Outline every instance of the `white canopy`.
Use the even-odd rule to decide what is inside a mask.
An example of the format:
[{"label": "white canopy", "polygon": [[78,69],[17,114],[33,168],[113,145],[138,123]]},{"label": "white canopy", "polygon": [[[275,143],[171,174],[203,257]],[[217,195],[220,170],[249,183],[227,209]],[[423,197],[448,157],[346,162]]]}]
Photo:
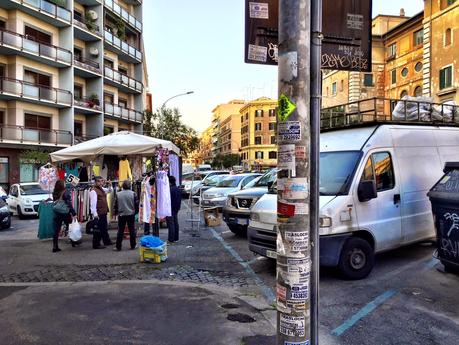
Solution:
[{"label": "white canopy", "polygon": [[168,149],[176,154],[180,154],[180,149],[170,141],[158,139],[125,131],[121,131],[112,134],[94,139],[51,153],[50,155],[53,162],[64,161],[70,161],[76,159],[80,159],[86,161],[94,160],[99,155],[144,155],[154,154],[156,149],[160,147]]}]

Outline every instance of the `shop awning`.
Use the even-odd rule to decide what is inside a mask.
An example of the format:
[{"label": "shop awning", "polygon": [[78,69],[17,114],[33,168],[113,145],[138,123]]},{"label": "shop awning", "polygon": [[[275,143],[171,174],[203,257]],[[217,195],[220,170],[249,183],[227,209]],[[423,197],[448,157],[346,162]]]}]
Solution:
[{"label": "shop awning", "polygon": [[79,159],[86,161],[92,160],[101,155],[145,155],[154,154],[156,149],[162,147],[170,150],[177,154],[180,154],[180,149],[170,141],[158,139],[126,131],[121,131],[115,133],[81,143],[52,153],[50,154],[52,162],[69,161]]}]

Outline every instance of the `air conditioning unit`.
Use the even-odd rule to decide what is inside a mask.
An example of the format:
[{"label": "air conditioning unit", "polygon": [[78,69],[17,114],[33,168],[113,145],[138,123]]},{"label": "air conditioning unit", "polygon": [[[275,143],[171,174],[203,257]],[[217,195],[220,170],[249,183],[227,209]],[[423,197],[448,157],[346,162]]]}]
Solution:
[{"label": "air conditioning unit", "polygon": [[98,16],[97,12],[96,12],[93,10],[88,10],[86,15],[92,20],[97,20],[98,18]]},{"label": "air conditioning unit", "polygon": [[89,50],[90,55],[96,57],[99,55],[99,50],[95,47],[91,47]]}]

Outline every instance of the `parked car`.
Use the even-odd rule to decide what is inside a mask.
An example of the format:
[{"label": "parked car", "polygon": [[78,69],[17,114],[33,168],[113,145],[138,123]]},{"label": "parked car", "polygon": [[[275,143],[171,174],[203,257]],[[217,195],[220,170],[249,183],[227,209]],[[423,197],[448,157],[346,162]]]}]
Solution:
[{"label": "parked car", "polygon": [[6,229],[10,227],[11,225],[11,216],[7,203],[2,199],[4,198],[0,198],[0,228],[2,229]]},{"label": "parked car", "polygon": [[277,169],[273,169],[262,175],[258,180],[254,180],[250,183],[255,182],[252,186],[248,185],[241,190],[229,194],[227,200],[226,204],[223,209],[223,219],[232,232],[239,235],[246,235],[249,221],[251,207],[256,203],[258,199],[268,192],[268,187],[274,183],[277,179]]},{"label": "parked car", "polygon": [[23,218],[23,216],[27,216],[38,215],[38,211],[39,203],[42,201],[52,197],[51,193],[42,189],[37,183],[21,183],[19,184],[13,184],[10,189],[7,201],[9,209],[12,214],[16,214],[19,218]]},{"label": "parked car", "polygon": [[247,174],[231,175],[224,179],[220,182],[214,187],[209,189],[202,194],[202,199],[201,204],[205,207],[222,207],[225,205],[228,194],[235,191],[240,190],[254,179],[262,175],[260,174],[249,173]]},{"label": "parked car", "polygon": [[[325,266],[336,266],[344,277],[350,279],[360,279],[366,277],[374,267],[374,254],[417,242],[432,239],[435,235],[431,206],[427,194],[430,188],[442,175],[443,167],[446,161],[459,161],[459,128],[407,125],[385,125],[343,129],[322,133],[321,138],[320,170],[320,263]],[[276,195],[265,195],[253,206],[248,229],[249,247],[252,251],[265,256],[275,257],[276,240],[275,225],[277,221],[277,202]]]},{"label": "parked car", "polygon": [[0,199],[3,199],[5,202],[7,198],[7,194],[4,189],[0,186]]},{"label": "parked car", "polygon": [[213,187],[214,187],[229,175],[225,174],[223,175],[213,175],[208,177],[202,181],[194,187],[192,189],[193,200],[195,204],[199,204],[201,195],[207,190]]},{"label": "parked car", "polygon": [[180,187],[182,194],[182,196],[188,196],[192,192],[193,188],[199,185],[207,178],[215,175],[219,175],[224,174],[222,175],[229,174],[229,172],[227,171],[200,171],[185,177],[187,178],[186,179],[182,179],[182,183]]}]

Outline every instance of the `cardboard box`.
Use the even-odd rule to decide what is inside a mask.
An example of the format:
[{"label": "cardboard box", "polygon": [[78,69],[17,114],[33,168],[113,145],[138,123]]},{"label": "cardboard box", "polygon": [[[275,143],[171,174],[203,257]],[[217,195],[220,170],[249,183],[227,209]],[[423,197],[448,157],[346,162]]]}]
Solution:
[{"label": "cardboard box", "polygon": [[206,226],[211,227],[213,227],[218,226],[222,224],[222,220],[219,213],[217,208],[214,208],[210,209],[204,210],[204,218]]}]

